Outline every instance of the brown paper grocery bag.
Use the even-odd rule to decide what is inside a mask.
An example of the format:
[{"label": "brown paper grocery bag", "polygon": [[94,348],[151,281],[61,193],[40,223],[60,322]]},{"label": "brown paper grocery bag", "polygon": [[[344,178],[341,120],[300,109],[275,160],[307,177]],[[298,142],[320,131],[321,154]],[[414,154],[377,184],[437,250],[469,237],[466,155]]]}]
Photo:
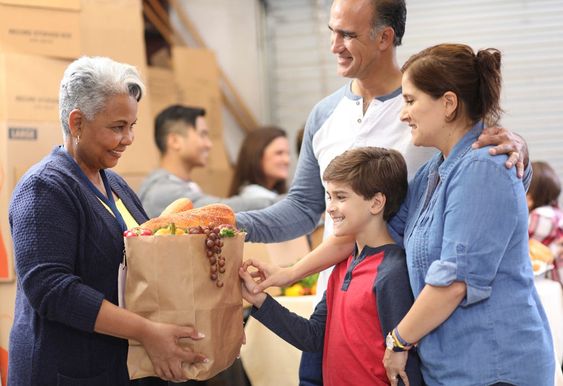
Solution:
[{"label": "brown paper grocery bag", "polygon": [[[125,304],[127,309],[151,320],[182,325],[192,325],[206,337],[198,341],[187,339],[181,343],[209,358],[209,362],[192,365],[184,364],[184,375],[189,379],[203,380],[208,379],[230,366],[239,354],[243,338],[242,296],[238,270],[242,261],[244,234],[241,233],[232,238],[223,238],[222,254],[225,258],[225,273],[219,275],[225,286],[220,288],[210,278],[210,267],[204,244],[206,235],[149,236],[131,237],[125,238],[127,273],[125,285]],[[150,359],[141,344],[135,341],[129,341],[128,367],[131,380],[155,375]]]}]

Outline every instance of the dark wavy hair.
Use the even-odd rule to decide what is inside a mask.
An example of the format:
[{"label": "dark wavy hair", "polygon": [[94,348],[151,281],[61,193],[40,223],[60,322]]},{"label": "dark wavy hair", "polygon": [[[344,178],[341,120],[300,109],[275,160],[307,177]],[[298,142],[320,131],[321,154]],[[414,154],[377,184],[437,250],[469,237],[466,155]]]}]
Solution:
[{"label": "dark wavy hair", "polygon": [[533,202],[533,206],[529,209],[532,210],[542,206],[558,206],[558,199],[561,192],[561,182],[555,171],[548,163],[541,161],[534,161],[532,164],[532,179],[527,193],[531,198]]},{"label": "dark wavy hair", "polygon": [[[233,177],[229,192],[229,196],[237,195],[243,185],[254,184],[266,186],[266,179],[262,167],[262,160],[266,147],[275,139],[281,137],[287,137],[286,132],[281,128],[274,126],[266,126],[254,130],[247,135],[242,144],[239,152]],[[279,180],[272,189],[280,194],[287,193],[286,180]]]}]

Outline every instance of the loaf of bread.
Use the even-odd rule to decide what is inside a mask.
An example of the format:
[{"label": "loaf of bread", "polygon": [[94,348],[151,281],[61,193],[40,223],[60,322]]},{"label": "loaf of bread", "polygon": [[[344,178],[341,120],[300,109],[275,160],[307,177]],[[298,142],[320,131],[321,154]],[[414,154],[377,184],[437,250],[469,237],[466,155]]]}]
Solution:
[{"label": "loaf of bread", "polygon": [[229,206],[222,204],[212,204],[203,207],[166,215],[154,218],[140,225],[141,228],[149,229],[154,232],[159,229],[167,226],[173,222],[177,228],[188,228],[197,226],[222,225],[228,225],[235,226],[236,221],[234,212]]},{"label": "loaf of bread", "polygon": [[546,246],[539,241],[534,239],[529,239],[529,252],[531,260],[540,260],[548,264],[553,264],[554,256],[550,248]]},{"label": "loaf of bread", "polygon": [[193,209],[193,205],[192,201],[188,198],[183,197],[185,198],[179,198],[174,201],[165,208],[161,213],[159,217],[181,212]]}]

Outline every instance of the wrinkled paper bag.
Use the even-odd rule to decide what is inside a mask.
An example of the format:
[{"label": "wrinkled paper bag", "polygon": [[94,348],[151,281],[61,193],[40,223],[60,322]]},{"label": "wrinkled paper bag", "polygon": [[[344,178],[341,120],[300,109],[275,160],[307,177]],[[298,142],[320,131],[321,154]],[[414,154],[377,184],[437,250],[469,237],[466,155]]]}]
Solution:
[{"label": "wrinkled paper bag", "polygon": [[[226,271],[218,277],[225,285],[220,288],[210,278],[210,265],[206,254],[205,235],[149,236],[131,237],[125,238],[125,249],[127,269],[124,298],[125,308],[150,320],[181,325],[191,325],[206,336],[201,340],[184,339],[181,343],[209,358],[209,363],[184,364],[183,368],[186,379],[207,380],[230,366],[239,354],[243,338],[242,293],[238,270],[242,262],[244,232],[232,238],[222,238],[224,244],[222,251],[226,261]],[[129,340],[128,367],[131,380],[155,375],[151,361],[140,342]]]}]

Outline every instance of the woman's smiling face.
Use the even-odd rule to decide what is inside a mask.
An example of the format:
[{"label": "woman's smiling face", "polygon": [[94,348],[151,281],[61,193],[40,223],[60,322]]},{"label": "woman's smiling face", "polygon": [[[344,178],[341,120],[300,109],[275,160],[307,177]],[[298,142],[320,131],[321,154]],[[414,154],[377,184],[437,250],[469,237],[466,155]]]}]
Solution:
[{"label": "woman's smiling face", "polygon": [[411,127],[412,139],[413,144],[417,146],[434,147],[441,148],[441,142],[445,134],[443,128],[446,122],[445,118],[446,114],[445,106],[442,97],[436,99],[420,90],[411,82],[408,71],[402,76],[402,89],[404,104],[400,114],[400,119]]},{"label": "woman's smiling face", "polygon": [[133,128],[137,119],[137,100],[128,94],[118,94],[107,98],[104,108],[95,115],[93,119],[88,121],[82,113],[78,131],[80,137],[76,150],[77,161],[80,165],[93,171],[103,169],[115,167],[126,148],[131,145],[134,139]]}]

